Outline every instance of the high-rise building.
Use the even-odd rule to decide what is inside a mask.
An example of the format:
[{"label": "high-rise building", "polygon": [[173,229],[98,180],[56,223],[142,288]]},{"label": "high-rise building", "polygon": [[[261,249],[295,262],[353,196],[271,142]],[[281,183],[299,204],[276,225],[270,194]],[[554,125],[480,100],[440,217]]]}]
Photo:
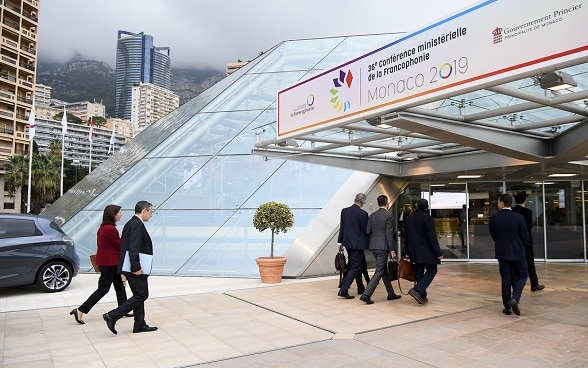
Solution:
[{"label": "high-rise building", "polygon": [[0,195],[0,211],[18,211],[14,203],[19,203],[20,199],[6,195],[4,187],[5,164],[14,155],[28,152],[29,142],[27,131],[28,117],[32,108],[35,85],[37,61],[37,36],[39,1],[23,0],[12,0],[0,2],[0,25],[2,33],[2,42],[0,62]]},{"label": "high-rise building", "polygon": [[132,106],[131,121],[134,133],[136,135],[148,126],[174,110],[179,106],[179,97],[170,90],[163,88],[151,83],[139,83],[132,86]]},{"label": "high-rise building", "polygon": [[128,119],[131,120],[132,100],[132,86],[137,83],[150,83],[169,90],[171,86],[171,70],[170,47],[155,47],[153,44],[153,37],[142,32],[138,34],[119,30],[118,34],[116,64],[115,117]]}]

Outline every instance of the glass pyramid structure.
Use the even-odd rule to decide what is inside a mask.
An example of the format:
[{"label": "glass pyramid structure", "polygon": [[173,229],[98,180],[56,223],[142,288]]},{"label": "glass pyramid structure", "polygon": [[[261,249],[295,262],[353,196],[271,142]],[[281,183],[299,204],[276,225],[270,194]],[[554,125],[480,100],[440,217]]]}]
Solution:
[{"label": "glass pyramid structure", "polygon": [[[250,154],[257,140],[276,138],[277,92],[303,78],[313,75],[383,44],[393,38],[392,34],[373,35],[285,41],[264,53],[233,74],[149,127],[42,213],[62,221],[64,231],[74,238],[82,263],[82,270],[90,271],[89,255],[96,252],[96,235],[104,207],[109,204],[117,204],[123,207],[123,218],[118,225],[120,231],[127,220],[132,216],[135,203],[140,200],[152,202],[156,210],[151,220],[146,224],[154,243],[153,274],[175,275],[258,277],[256,257],[269,255],[270,233],[256,231],[252,225],[253,212],[262,202],[275,201],[286,203],[294,211],[295,223],[291,230],[276,237],[275,255],[294,254],[303,269],[291,271],[294,276],[307,276],[334,271],[332,263],[325,267],[325,258],[331,263],[333,249],[313,268],[312,263],[319,258],[320,248],[295,247],[299,235],[318,221],[317,216],[355,173],[351,170],[265,157]],[[322,245],[336,236],[340,206],[329,222],[335,225],[324,233],[329,235],[316,241]],[[354,194],[346,193],[341,205],[350,206]]]}]

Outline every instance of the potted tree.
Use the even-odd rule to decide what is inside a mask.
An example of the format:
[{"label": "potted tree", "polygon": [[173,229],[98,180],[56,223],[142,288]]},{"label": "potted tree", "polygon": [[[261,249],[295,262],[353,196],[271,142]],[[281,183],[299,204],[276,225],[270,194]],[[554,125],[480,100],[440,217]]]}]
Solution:
[{"label": "potted tree", "polygon": [[294,220],[293,213],[287,205],[282,203],[272,201],[260,205],[255,212],[253,219],[253,226],[262,233],[267,229],[271,229],[271,236],[270,257],[260,257],[256,258],[256,262],[259,268],[262,283],[277,283],[281,282],[284,266],[286,262],[286,257],[274,257],[274,235],[282,232],[286,232],[293,226]]}]

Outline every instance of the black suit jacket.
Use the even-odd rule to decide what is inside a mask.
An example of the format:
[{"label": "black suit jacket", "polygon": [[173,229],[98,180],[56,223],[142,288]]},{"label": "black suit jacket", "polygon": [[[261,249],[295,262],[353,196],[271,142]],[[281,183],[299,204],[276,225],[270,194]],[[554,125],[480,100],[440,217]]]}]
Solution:
[{"label": "black suit jacket", "polygon": [[352,206],[342,209],[341,214],[341,218],[338,241],[340,243],[346,248],[351,249],[367,249],[369,245],[369,237],[366,232],[367,231],[368,217],[367,212],[360,208],[357,204],[353,204]]},{"label": "black suit jacket", "polygon": [[138,216],[134,215],[124,226],[121,237],[121,245],[118,266],[118,272],[122,273],[122,266],[125,254],[128,250],[131,268],[131,272],[135,272],[142,269],[139,259],[139,253],[148,254],[153,255],[153,248],[152,241],[142,220]]},{"label": "black suit jacket", "polygon": [[417,209],[414,213],[407,217],[405,221],[406,242],[409,255],[413,263],[426,264],[438,264],[441,262],[439,258],[442,254],[438,241],[433,218],[428,213],[421,209]]},{"label": "black suit jacket", "polygon": [[528,242],[525,244],[528,246],[533,244],[532,235],[531,231],[533,226],[533,211],[520,205],[515,205],[517,206],[512,207],[512,211],[521,215],[524,217],[529,236]]},{"label": "black suit jacket", "polygon": [[499,260],[526,260],[524,247],[528,240],[528,233],[524,218],[518,214],[509,209],[502,209],[490,217],[489,224],[490,233],[495,243],[495,257]]}]

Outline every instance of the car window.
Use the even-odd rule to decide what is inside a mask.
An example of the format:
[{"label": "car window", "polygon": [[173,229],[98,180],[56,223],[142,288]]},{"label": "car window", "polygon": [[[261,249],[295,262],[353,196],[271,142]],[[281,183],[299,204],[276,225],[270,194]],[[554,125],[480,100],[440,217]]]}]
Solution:
[{"label": "car window", "polygon": [[34,220],[20,219],[0,219],[0,239],[5,238],[9,238],[26,237],[33,236],[42,235],[35,225]]}]

